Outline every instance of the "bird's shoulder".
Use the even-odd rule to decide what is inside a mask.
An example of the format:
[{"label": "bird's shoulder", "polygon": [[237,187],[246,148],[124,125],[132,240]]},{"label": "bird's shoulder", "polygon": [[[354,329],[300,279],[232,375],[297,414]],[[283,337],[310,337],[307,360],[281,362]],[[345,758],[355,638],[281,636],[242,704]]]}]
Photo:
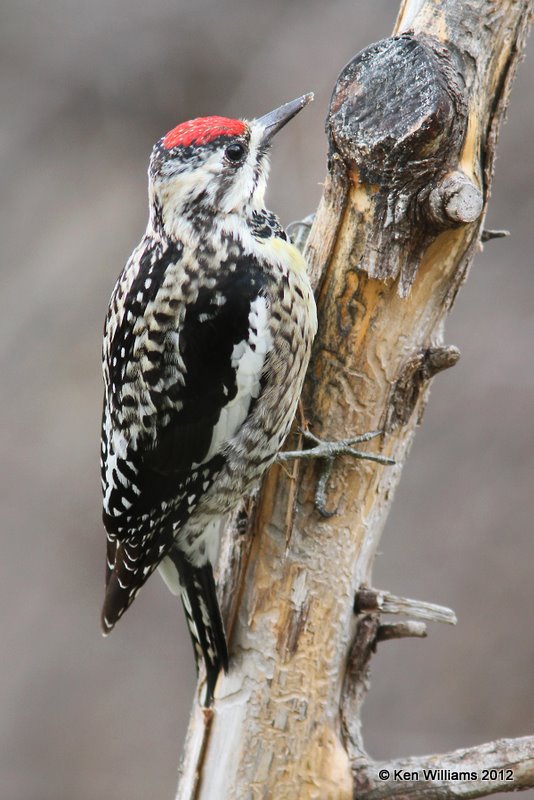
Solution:
[{"label": "bird's shoulder", "polygon": [[288,272],[306,280],[306,263],[300,251],[291,241],[274,213],[267,210],[253,212],[250,222],[251,233],[256,243],[256,251],[261,259],[269,263],[281,263]]}]

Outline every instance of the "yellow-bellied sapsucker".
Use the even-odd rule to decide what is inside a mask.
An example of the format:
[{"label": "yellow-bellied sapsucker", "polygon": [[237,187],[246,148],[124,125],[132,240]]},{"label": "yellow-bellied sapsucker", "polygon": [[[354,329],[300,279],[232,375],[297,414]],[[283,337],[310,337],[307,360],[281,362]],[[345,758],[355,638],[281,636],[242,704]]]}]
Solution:
[{"label": "yellow-bellied sapsucker", "polygon": [[296,409],[317,325],[315,304],[302,256],[287,238],[275,215],[264,208],[270,138],[313,98],[307,94],[257,119],[246,121],[217,117],[199,118],[180,124],[155,144],[149,167],[150,220],[145,234],[119,278],[112,295],[105,326],[103,349],[104,395],[101,459],[104,513],[108,541],[106,591],[102,617],[103,633],[109,633],[156,567],[173,593],[181,595],[197,659],[204,658],[207,676],[207,704],[211,702],[218,672],[228,666],[227,646],[216,595],[212,566],[216,557],[222,516],[231,510],[273,462],[287,434]]}]

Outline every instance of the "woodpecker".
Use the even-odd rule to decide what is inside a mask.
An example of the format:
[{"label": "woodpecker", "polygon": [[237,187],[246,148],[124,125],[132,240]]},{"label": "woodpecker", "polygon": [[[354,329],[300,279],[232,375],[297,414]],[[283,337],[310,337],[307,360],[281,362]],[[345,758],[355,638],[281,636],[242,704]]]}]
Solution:
[{"label": "woodpecker", "polygon": [[274,461],[289,430],[299,398],[317,326],[316,308],[303,257],[288,239],[276,216],[265,208],[264,199],[269,166],[268,153],[273,135],[314,98],[309,93],[251,121],[214,116],[198,118],[180,124],[155,143],[149,165],[149,220],[146,233],[128,261],[113,290],[105,323],[103,346],[104,396],[101,457],[104,523],[107,533],[106,593],[101,618],[103,633],[108,635],[151,574],[158,569],[171,592],[181,597],[198,664],[203,660],[206,672],[206,705],[210,705],[219,671],[228,668],[227,643],[217,599],[213,570],[217,555],[222,521]]}]

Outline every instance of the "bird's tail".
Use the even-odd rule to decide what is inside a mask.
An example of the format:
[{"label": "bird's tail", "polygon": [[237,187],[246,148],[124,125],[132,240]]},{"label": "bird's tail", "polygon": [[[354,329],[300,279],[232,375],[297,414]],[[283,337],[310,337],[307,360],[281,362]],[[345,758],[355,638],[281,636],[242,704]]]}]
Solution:
[{"label": "bird's tail", "polygon": [[141,588],[158,565],[158,548],[154,546],[141,549],[136,542],[132,543],[128,540],[120,542],[108,534],[108,549],[106,575],[106,591],[101,616],[101,625],[103,634],[107,636],[113,629],[116,623],[132,603]]},{"label": "bird's tail", "polygon": [[204,704],[209,707],[212,703],[214,689],[221,667],[226,672],[228,668],[228,655],[226,638],[217,596],[212,566],[209,561],[204,565],[199,567],[193,566],[178,550],[172,550],[169,554],[178,572],[181,588],[181,597],[195,653],[197,668],[201,659],[205,665],[207,686]]}]

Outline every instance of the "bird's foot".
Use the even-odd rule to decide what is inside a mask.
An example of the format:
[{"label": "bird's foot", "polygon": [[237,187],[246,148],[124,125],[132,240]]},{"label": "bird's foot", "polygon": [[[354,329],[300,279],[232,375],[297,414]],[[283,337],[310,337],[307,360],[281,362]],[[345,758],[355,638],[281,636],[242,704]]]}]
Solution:
[{"label": "bird's foot", "polygon": [[307,430],[298,430],[304,440],[313,446],[305,450],[289,451],[283,451],[278,454],[277,461],[283,462],[293,459],[320,459],[324,462],[318,479],[315,496],[315,506],[317,510],[323,517],[327,518],[335,515],[336,511],[327,511],[326,506],[326,491],[328,480],[330,476],[335,458],[341,455],[349,455],[355,458],[362,459],[385,465],[391,465],[395,463],[394,459],[377,454],[369,453],[360,450],[354,449],[354,445],[367,442],[383,434],[383,431],[373,431],[338,441],[326,441],[319,438]]},{"label": "bird's foot", "polygon": [[303,253],[315,216],[316,215],[312,213],[302,220],[294,221],[290,223],[286,226],[286,231],[292,243]]}]

